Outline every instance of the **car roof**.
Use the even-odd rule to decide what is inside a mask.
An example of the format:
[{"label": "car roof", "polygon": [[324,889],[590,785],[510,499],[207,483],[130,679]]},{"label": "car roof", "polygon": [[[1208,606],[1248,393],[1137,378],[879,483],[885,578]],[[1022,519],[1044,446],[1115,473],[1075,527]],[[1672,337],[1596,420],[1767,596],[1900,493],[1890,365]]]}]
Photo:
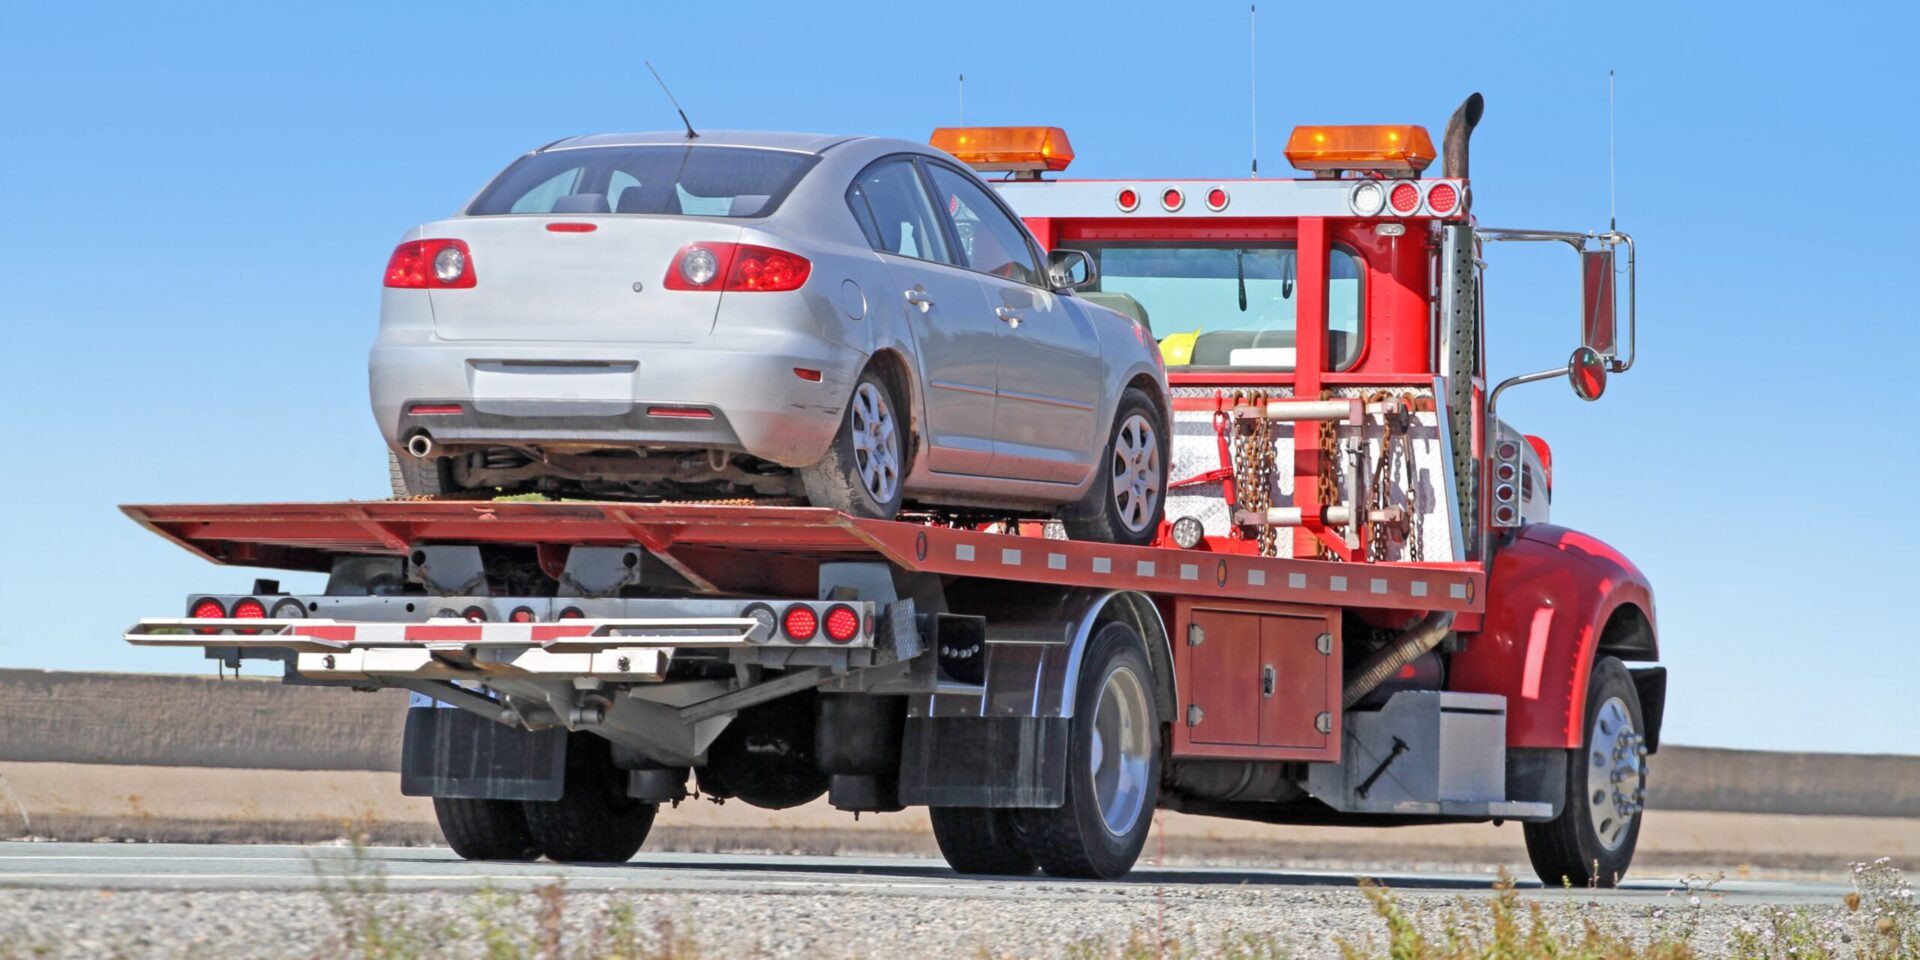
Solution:
[{"label": "car roof", "polygon": [[[817,154],[839,143],[862,138],[853,136],[790,132],[744,131],[701,131],[692,144],[702,146],[748,147],[795,151]],[[565,138],[540,148],[539,152],[590,147],[657,145],[685,145],[689,143],[685,130],[620,133],[606,133]]]}]

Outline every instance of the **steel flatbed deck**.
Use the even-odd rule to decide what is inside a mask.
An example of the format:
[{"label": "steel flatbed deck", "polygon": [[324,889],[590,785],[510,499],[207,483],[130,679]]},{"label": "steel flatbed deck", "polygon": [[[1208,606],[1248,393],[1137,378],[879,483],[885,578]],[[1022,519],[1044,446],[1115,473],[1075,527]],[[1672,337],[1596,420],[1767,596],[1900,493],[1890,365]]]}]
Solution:
[{"label": "steel flatbed deck", "polygon": [[401,556],[417,546],[439,544],[519,545],[557,553],[565,547],[638,544],[694,582],[715,593],[775,592],[791,574],[812,583],[812,565],[824,560],[883,560],[906,571],[1067,586],[1333,606],[1480,613],[1485,571],[1476,563],[1345,563],[1323,560],[1275,558],[1160,547],[1131,547],[853,517],[835,511],[810,507],[562,502],[392,500],[265,504],[127,505],[121,510],[140,524],[213,563],[324,573],[340,555]]}]

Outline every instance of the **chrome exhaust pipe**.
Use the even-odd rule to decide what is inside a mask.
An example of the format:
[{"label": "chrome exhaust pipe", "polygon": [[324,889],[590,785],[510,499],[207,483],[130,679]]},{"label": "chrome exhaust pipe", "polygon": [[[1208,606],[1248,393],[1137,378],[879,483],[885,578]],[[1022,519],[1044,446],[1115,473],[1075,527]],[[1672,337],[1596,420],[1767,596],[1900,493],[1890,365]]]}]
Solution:
[{"label": "chrome exhaust pipe", "polygon": [[1473,130],[1481,119],[1484,108],[1484,98],[1477,91],[1466,98],[1451,116],[1446,127],[1443,140],[1443,175],[1447,177],[1469,178],[1469,141]]},{"label": "chrome exhaust pipe", "polygon": [[407,441],[406,448],[408,453],[415,458],[424,460],[430,457],[434,448],[434,444],[430,436],[425,431],[414,435]]}]

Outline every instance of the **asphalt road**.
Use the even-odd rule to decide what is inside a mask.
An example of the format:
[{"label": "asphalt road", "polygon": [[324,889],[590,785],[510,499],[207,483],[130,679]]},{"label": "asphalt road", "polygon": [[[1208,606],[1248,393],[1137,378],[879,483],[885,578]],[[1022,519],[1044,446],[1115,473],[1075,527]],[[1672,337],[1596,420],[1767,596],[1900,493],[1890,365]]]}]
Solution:
[{"label": "asphalt road", "polygon": [[[1361,876],[1369,876],[1404,894],[1453,896],[1489,892],[1492,878],[1486,874],[1409,870],[1398,872],[1142,865],[1121,881],[1101,882],[963,877],[936,859],[673,853],[642,854],[626,864],[583,866],[463,862],[443,848],[368,848],[358,853],[340,846],[265,846],[32,843],[0,843],[0,888],[173,891],[316,891],[350,876],[381,875],[390,891],[470,892],[483,889],[524,890],[563,879],[569,891],[687,894],[807,894],[974,900],[1057,898],[1079,902],[1106,897],[1125,898],[1147,890],[1197,895],[1228,887],[1240,892],[1352,891]],[[1833,905],[1852,887],[1844,883],[1721,879],[1709,887],[1712,899],[1732,906]],[[1565,890],[1517,877],[1519,890],[1533,897],[1598,900],[1621,906],[1668,903],[1690,891],[1680,877],[1649,873],[1613,891]]]}]

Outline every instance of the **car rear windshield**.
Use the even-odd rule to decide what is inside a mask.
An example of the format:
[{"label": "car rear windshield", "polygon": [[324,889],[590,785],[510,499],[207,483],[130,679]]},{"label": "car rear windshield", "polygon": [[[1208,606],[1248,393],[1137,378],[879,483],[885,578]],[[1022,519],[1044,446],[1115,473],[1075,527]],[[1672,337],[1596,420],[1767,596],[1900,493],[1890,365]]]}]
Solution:
[{"label": "car rear windshield", "polygon": [[[1297,296],[1295,250],[1292,244],[1249,242],[1169,243],[1161,241],[1073,242],[1064,245],[1089,251],[1098,265],[1098,281],[1090,299],[1145,318],[1169,365],[1192,369],[1217,368],[1290,370],[1294,367]],[[1330,250],[1327,298],[1328,324],[1328,370],[1345,370],[1357,361],[1361,345],[1360,266],[1346,250]]]},{"label": "car rear windshield", "polygon": [[466,210],[469,216],[523,214],[641,214],[747,218],[769,215],[817,159],[814,155],[789,151],[734,147],[650,145],[561,149],[525,155],[497,177]]}]

